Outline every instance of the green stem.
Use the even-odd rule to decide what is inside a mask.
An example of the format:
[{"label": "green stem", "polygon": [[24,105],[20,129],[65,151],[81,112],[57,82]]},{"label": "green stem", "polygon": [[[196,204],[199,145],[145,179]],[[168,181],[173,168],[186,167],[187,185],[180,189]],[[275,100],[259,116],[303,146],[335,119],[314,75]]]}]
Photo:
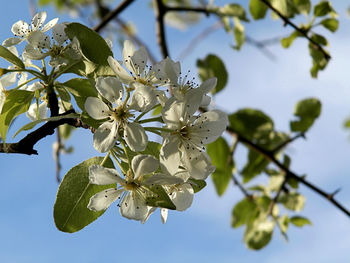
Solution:
[{"label": "green stem", "polygon": [[120,140],[120,142],[122,146],[127,159],[128,160],[129,168],[131,168],[131,161],[128,154],[125,143],[123,140]]},{"label": "green stem", "polygon": [[158,127],[144,127],[144,129],[151,132],[156,131],[172,132],[173,132],[175,131],[170,129]]},{"label": "green stem", "polygon": [[141,124],[142,123],[155,122],[159,122],[163,123],[163,120],[161,116],[158,117],[157,117],[146,119],[145,119],[137,122]]},{"label": "green stem", "polygon": [[34,77],[30,79],[21,84],[12,90],[17,90],[23,86],[36,79],[39,79],[36,77]]},{"label": "green stem", "polygon": [[110,154],[110,152],[108,152],[106,156],[104,158],[100,165],[103,166],[108,159],[108,158]]},{"label": "green stem", "polygon": [[115,152],[113,152],[112,155],[113,158],[124,175],[125,173],[126,175],[126,172],[119,161],[117,157]]},{"label": "green stem", "polygon": [[149,110],[142,113],[135,119],[135,123],[136,122],[139,120],[146,114],[152,110],[158,107],[159,106],[161,105],[159,104],[158,104],[154,106],[150,109]]},{"label": "green stem", "polygon": [[5,73],[12,72],[26,72],[30,73],[40,79],[44,81],[46,81],[46,76],[45,76],[42,74],[34,70],[26,69],[6,69],[4,73],[7,74]]}]

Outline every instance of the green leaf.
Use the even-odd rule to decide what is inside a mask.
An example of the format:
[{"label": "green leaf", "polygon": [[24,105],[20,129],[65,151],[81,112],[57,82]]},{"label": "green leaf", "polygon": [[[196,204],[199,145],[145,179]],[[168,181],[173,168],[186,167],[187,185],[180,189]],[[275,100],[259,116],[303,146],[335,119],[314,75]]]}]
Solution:
[{"label": "green leaf", "polygon": [[303,13],[307,15],[307,13],[308,15],[311,9],[311,4],[310,0],[292,0],[292,4],[293,3],[295,8],[297,9],[298,13]]},{"label": "green leaf", "polygon": [[299,32],[295,31],[292,34],[287,37],[281,39],[281,43],[282,47],[287,48],[291,47],[290,46],[297,37],[300,36]]},{"label": "green leaf", "polygon": [[213,54],[209,54],[204,60],[200,60],[200,59],[197,60],[197,64],[199,75],[199,76],[202,82],[210,78],[215,77],[217,78],[217,85],[212,91],[213,94],[217,93],[223,89],[226,86],[227,82],[228,76],[225,65],[219,57]]},{"label": "green leaf", "polygon": [[17,116],[27,111],[34,96],[34,92],[27,91],[23,90],[14,90],[9,92],[4,102],[0,116],[0,135],[3,140],[3,143],[5,143],[7,132],[10,125],[13,119]]},{"label": "green leaf", "polygon": [[290,222],[294,225],[298,227],[303,227],[305,225],[312,225],[311,221],[308,219],[304,217],[299,216],[295,216],[290,218]]},{"label": "green leaf", "polygon": [[267,5],[266,5],[260,0],[250,0],[249,7],[250,12],[254,20],[262,19],[264,18],[268,9]]},{"label": "green leaf", "polygon": [[282,216],[278,218],[278,222],[281,232],[285,234],[287,231],[289,223],[289,220],[288,215],[283,215],[285,216]]},{"label": "green leaf", "polygon": [[72,40],[76,37],[79,41],[80,46],[83,54],[87,59],[99,65],[108,65],[107,60],[109,56],[113,56],[113,54],[105,40],[97,33],[91,29],[81,24],[77,23],[70,23],[66,25],[65,31],[70,40]]},{"label": "green leaf", "polygon": [[186,182],[190,183],[194,191],[194,193],[196,193],[200,191],[207,185],[205,181],[203,180],[199,180],[191,178]]},{"label": "green leaf", "polygon": [[318,17],[324,16],[333,11],[333,9],[329,1],[321,1],[321,2],[314,6],[314,14],[317,18]]},{"label": "green leaf", "polygon": [[88,79],[76,78],[75,78],[61,84],[66,90],[72,94],[75,99],[77,103],[77,104],[82,111],[86,111],[84,106],[85,102],[88,97],[97,97],[97,93],[98,94],[96,89],[91,83]]},{"label": "green leaf", "polygon": [[312,126],[314,122],[319,116],[321,112],[321,103],[318,99],[314,98],[309,98],[298,102],[295,108],[294,115],[300,118],[296,121],[291,121],[290,124],[291,130],[295,132],[305,132]]},{"label": "green leaf", "polygon": [[314,33],[313,33],[311,37],[311,39],[315,41],[317,43],[321,45],[327,46],[328,44],[328,42],[326,38],[321,35]]},{"label": "green leaf", "polygon": [[215,172],[212,175],[212,179],[217,193],[220,197],[224,193],[228,186],[231,179],[232,174],[234,166],[233,160],[230,151],[228,144],[224,138],[220,137],[216,141],[212,143],[207,145],[207,152],[211,159],[212,163],[216,168]]},{"label": "green leaf", "polygon": [[241,23],[239,19],[235,18],[234,19],[234,33],[236,44],[233,49],[240,50],[240,48],[241,48],[245,41],[245,32],[244,27]]},{"label": "green leaf", "polygon": [[248,182],[256,176],[261,173],[262,173],[269,163],[269,162],[263,155],[256,152],[257,151],[249,150],[248,155],[248,161],[241,172],[241,173],[243,177],[243,182],[246,183]]},{"label": "green leaf", "polygon": [[[286,17],[290,17],[292,16],[291,9],[289,9],[288,1],[286,0],[269,0],[272,6],[279,11],[282,15]],[[274,12],[272,12],[271,15],[273,19],[276,19],[280,17]]]},{"label": "green leaf", "polygon": [[63,119],[72,118],[76,118],[80,116],[80,115],[75,113],[71,113],[71,114],[64,115],[52,117],[44,119],[40,119],[29,123],[23,126],[17,131],[13,137],[13,138],[18,135],[21,131],[25,130],[29,130],[34,128],[37,124],[48,121],[57,121]]},{"label": "green leaf", "polygon": [[9,62],[18,67],[22,69],[26,68],[25,67],[24,63],[15,55],[9,50],[6,48],[0,45],[0,57],[1,57],[5,59]]},{"label": "green leaf", "polygon": [[304,206],[305,202],[305,197],[298,193],[294,192],[291,192],[287,194],[283,194],[279,199],[279,203],[280,202],[288,209],[293,211],[297,211],[297,212],[302,210]]},{"label": "green leaf", "polygon": [[156,207],[160,207],[174,210],[177,208],[176,207],[172,202],[168,195],[165,191],[163,187],[159,185],[155,185],[157,186],[150,186],[146,187],[151,191],[145,193],[146,195],[145,200],[146,198],[146,204],[150,206]]},{"label": "green leaf", "polygon": [[[72,233],[80,230],[94,221],[106,211],[95,212],[88,209],[87,206],[91,197],[99,192],[116,186],[115,184],[109,185],[95,185],[90,183],[89,178],[89,167],[95,164],[100,165],[104,157],[93,157],[70,169],[64,177],[59,187],[54,208],[54,218],[56,226],[60,231]],[[109,158],[104,166],[110,168],[114,168],[112,162]]]},{"label": "green leaf", "polygon": [[227,4],[219,9],[219,15],[226,16],[230,16],[239,18],[239,19],[247,22],[250,20],[246,17],[246,13],[245,10],[241,5],[232,3],[233,4]]},{"label": "green leaf", "polygon": [[273,130],[274,124],[270,117],[263,113],[262,111],[248,108],[244,108],[230,115],[229,116],[230,127],[236,132],[240,135],[250,140],[258,138],[261,136],[261,133],[267,133]]},{"label": "green leaf", "polygon": [[266,246],[270,241],[272,237],[274,226],[274,222],[270,221],[266,218],[264,219],[256,220],[256,221],[248,226],[247,227],[244,236],[244,242],[246,243],[247,247],[254,250],[258,250]]},{"label": "green leaf", "polygon": [[237,228],[251,221],[257,214],[257,206],[255,202],[251,199],[245,198],[236,204],[232,212],[231,226],[234,228]]},{"label": "green leaf", "polygon": [[339,25],[339,21],[337,19],[333,18],[328,18],[323,20],[319,23],[322,25],[327,29],[332,32],[338,31],[337,30]]}]

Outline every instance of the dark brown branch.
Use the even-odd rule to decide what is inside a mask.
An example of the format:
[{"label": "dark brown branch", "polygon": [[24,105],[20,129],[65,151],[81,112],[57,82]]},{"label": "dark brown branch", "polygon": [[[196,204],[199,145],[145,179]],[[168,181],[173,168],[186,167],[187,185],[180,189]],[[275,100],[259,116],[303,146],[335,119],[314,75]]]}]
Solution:
[{"label": "dark brown branch", "polygon": [[320,195],[325,198],[345,214],[350,217],[350,211],[344,207],[344,206],[334,199],[334,195],[326,192],[309,182],[303,177],[296,174],[289,169],[285,166],[278,160],[276,158],[272,152],[266,150],[260,146],[252,142],[236,132],[236,131],[229,127],[225,129],[231,134],[236,136],[239,141],[246,145],[253,150],[263,155],[265,158],[273,163],[285,173],[288,177],[296,179],[296,180],[312,190]]},{"label": "dark brown branch", "polygon": [[166,12],[191,12],[202,13],[208,16],[211,14],[216,14],[218,13],[214,10],[211,10],[206,8],[198,7],[192,7],[180,6],[176,7],[166,6]]},{"label": "dark brown branch", "polygon": [[100,23],[93,28],[96,32],[98,32],[104,28],[111,20],[117,16],[135,0],[124,0],[113,10],[105,16],[104,17]]},{"label": "dark brown branch", "polygon": [[234,183],[234,185],[238,186],[238,187],[243,194],[244,194],[246,198],[251,199],[252,199],[252,196],[244,187],[238,180],[234,175],[233,173],[232,175],[232,179]]},{"label": "dark brown branch", "polygon": [[158,44],[160,47],[163,59],[169,56],[165,34],[165,32],[164,17],[168,9],[167,8],[163,3],[162,0],[155,0],[153,1],[154,5],[154,9],[156,21],[156,32]]},{"label": "dark brown branch", "polygon": [[298,139],[298,138],[302,138],[306,139],[305,134],[306,133],[300,133],[296,135],[295,136],[290,138],[279,145],[274,149],[272,151],[273,153],[277,153],[278,152],[289,144]]},{"label": "dark brown branch", "polygon": [[56,180],[59,184],[61,180],[60,175],[61,167],[60,158],[60,154],[61,150],[63,147],[61,138],[59,130],[59,127],[57,127],[56,130],[57,139],[56,140],[56,148],[54,148],[54,158],[56,165]]},{"label": "dark brown branch", "polygon": [[[64,124],[68,124],[74,127],[79,127],[89,129],[94,133],[94,129],[84,123],[78,118],[66,118],[55,121],[50,121],[45,124],[36,130],[32,132],[27,135],[17,143],[12,143],[0,144],[0,153],[14,153],[31,155],[35,154],[36,155],[39,153],[34,149],[34,145],[42,139],[49,135],[54,134],[56,128]],[[60,116],[69,114],[74,112],[74,110],[70,110],[58,116]]]},{"label": "dark brown branch", "polygon": [[327,60],[331,59],[331,57],[328,52],[323,49],[321,45],[308,36],[307,31],[300,28],[292,22],[278,10],[272,6],[272,4],[267,0],[259,0],[263,3],[270,9],[274,12],[282,19],[285,24],[290,26],[292,27],[303,36],[307,39],[320,51],[321,51],[325,58]]}]

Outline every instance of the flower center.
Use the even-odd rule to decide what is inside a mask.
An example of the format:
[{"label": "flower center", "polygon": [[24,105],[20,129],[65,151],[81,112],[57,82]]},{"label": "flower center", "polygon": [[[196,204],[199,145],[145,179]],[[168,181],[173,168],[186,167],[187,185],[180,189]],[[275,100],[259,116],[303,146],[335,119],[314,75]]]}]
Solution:
[{"label": "flower center", "polygon": [[124,186],[125,189],[129,191],[135,190],[135,189],[139,187],[136,183],[132,182],[130,183],[126,183]]},{"label": "flower center", "polygon": [[121,123],[125,121],[129,118],[133,116],[134,115],[130,113],[128,109],[127,109],[122,105],[119,106],[113,109],[113,116],[112,114],[111,118],[116,120],[119,123]]}]

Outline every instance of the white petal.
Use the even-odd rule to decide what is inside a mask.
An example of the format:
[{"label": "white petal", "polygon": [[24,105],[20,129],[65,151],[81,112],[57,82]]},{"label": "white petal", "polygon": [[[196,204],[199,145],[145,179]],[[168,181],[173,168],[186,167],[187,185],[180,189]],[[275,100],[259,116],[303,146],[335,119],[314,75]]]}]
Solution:
[{"label": "white petal", "polygon": [[29,44],[27,44],[23,52],[23,58],[25,59],[40,60],[48,56],[50,54],[48,53],[44,53],[39,51]]},{"label": "white petal", "polygon": [[202,107],[206,107],[210,104],[211,100],[211,97],[205,94],[204,96],[203,94],[202,100],[200,106]]},{"label": "white petal", "polygon": [[210,78],[203,82],[197,89],[201,91],[203,95],[208,93],[216,86],[217,82],[217,78],[215,77],[211,78]]},{"label": "white petal", "polygon": [[134,68],[132,65],[132,60],[131,60],[136,50],[135,46],[130,40],[126,40],[124,41],[123,50],[123,62],[127,69],[130,71],[136,73],[134,72]]},{"label": "white petal", "polygon": [[160,208],[161,218],[163,224],[165,224],[167,220],[168,214],[168,209],[164,208]]},{"label": "white petal", "polygon": [[115,144],[117,137],[117,131],[118,131],[117,127],[117,123],[115,121],[111,122],[105,122],[101,125],[99,127],[95,132],[93,138],[93,144],[95,149],[101,153],[109,151]]},{"label": "white petal", "polygon": [[180,126],[182,126],[181,122],[183,122],[183,115],[185,111],[184,106],[185,108],[185,103],[183,102],[178,101],[173,97],[169,99],[168,100],[162,110],[162,118],[164,122],[167,126],[167,128],[175,130],[178,129],[183,128]]},{"label": "white petal", "polygon": [[160,150],[160,161],[162,168],[162,170],[171,175],[175,174],[178,170],[178,169],[180,162],[180,157],[179,146],[180,142],[177,136],[173,135],[174,136],[169,136],[165,138],[162,146]]},{"label": "white petal", "polygon": [[27,36],[27,35],[29,31],[29,25],[25,22],[21,20],[20,20],[14,24],[13,25],[11,29],[12,33],[16,36],[23,37]]},{"label": "white petal", "polygon": [[15,82],[16,84],[17,78],[17,74],[16,72],[12,72],[10,73],[9,73],[3,76],[0,80],[1,83],[3,87],[8,87],[12,86]]},{"label": "white petal", "polygon": [[27,86],[25,89],[25,90],[30,91],[35,91],[41,89],[43,89],[44,88],[42,84],[40,82],[36,82],[32,84]]},{"label": "white petal", "polygon": [[158,169],[159,165],[159,160],[154,157],[150,155],[136,155],[132,160],[131,164],[133,172],[134,172],[134,179],[138,179],[141,176],[153,173],[154,172]]},{"label": "white petal", "polygon": [[105,185],[119,183],[124,183],[124,180],[121,178],[116,170],[111,168],[106,168],[102,166],[98,165],[93,165],[89,167],[89,177],[90,183],[98,185]]},{"label": "white petal", "polygon": [[132,219],[136,220],[143,221],[145,220],[148,214],[148,208],[145,204],[142,198],[135,192],[131,191],[124,199],[121,203],[120,206],[120,211],[121,215],[129,219]]},{"label": "white petal", "polygon": [[191,133],[198,135],[201,139],[202,137],[202,144],[206,144],[210,143],[214,141],[219,137],[220,137],[225,130],[228,122],[227,114],[221,111],[217,110],[212,110],[214,111],[209,111],[204,113],[196,120],[195,124],[191,127],[189,127],[190,133]]},{"label": "white petal", "polygon": [[93,118],[97,120],[104,119],[109,117],[109,113],[111,113],[111,112],[108,107],[104,102],[99,99],[95,97],[88,97],[85,102],[84,106],[87,113]]},{"label": "white petal", "polygon": [[133,77],[130,76],[126,70],[122,67],[118,61],[113,58],[114,57],[109,56],[108,58],[108,62],[110,66],[114,72],[123,82],[128,83],[133,81]]},{"label": "white petal", "polygon": [[33,18],[31,23],[33,31],[34,30],[38,30],[44,23],[46,19],[47,15],[48,14],[44,11],[37,13]]},{"label": "white petal", "polygon": [[155,93],[152,87],[146,86],[140,83],[132,83],[135,88],[135,89],[132,95],[131,100],[129,107],[132,109],[143,112],[146,111],[150,110],[157,102],[157,98]]},{"label": "white petal", "polygon": [[143,184],[148,185],[170,185],[182,183],[184,182],[183,179],[178,177],[167,174],[155,174],[143,181]]},{"label": "white petal", "polygon": [[6,47],[8,47],[16,45],[22,42],[23,41],[25,40],[22,38],[15,37],[11,37],[3,41],[2,45]]},{"label": "white petal", "polygon": [[147,221],[150,216],[157,208],[156,207],[152,207],[148,206],[148,212],[146,216],[141,222],[143,224]]},{"label": "white petal", "polygon": [[181,211],[183,211],[190,207],[193,201],[194,192],[192,187],[191,185],[186,183],[178,186],[169,193],[169,196],[172,201],[176,207],[176,210]]},{"label": "white petal", "polygon": [[180,74],[181,70],[180,62],[175,62],[169,58],[167,57],[165,60],[164,66],[164,70],[167,76],[170,80],[171,84],[175,84],[174,85],[178,83],[178,78]]},{"label": "white petal", "polygon": [[123,191],[124,190],[117,190],[113,188],[109,188],[96,194],[90,198],[87,208],[95,212],[107,209],[113,202],[119,198]]},{"label": "white petal", "polygon": [[68,38],[64,30],[65,30],[66,26],[65,24],[58,24],[54,26],[52,30],[52,35],[55,41],[60,45],[62,45]]},{"label": "white petal", "polygon": [[47,48],[45,49],[50,49],[51,45],[50,37],[40,31],[34,31],[28,36],[27,40],[29,44],[35,48],[42,49]]},{"label": "white petal", "polygon": [[39,111],[36,103],[31,104],[27,112],[26,111],[26,116],[32,121],[37,121],[39,116],[39,119],[43,119],[47,118],[47,112],[48,112],[47,108],[47,104],[44,102],[43,102],[39,104]]},{"label": "white petal", "polygon": [[140,50],[135,51],[132,57],[131,58],[133,65],[134,69],[136,69],[136,73],[142,74],[143,70],[144,71],[147,60],[148,55],[146,49],[142,46],[138,49]]},{"label": "white petal", "polygon": [[123,87],[121,81],[114,77],[99,77],[96,82],[96,88],[102,96],[112,103],[117,104],[119,99],[122,98],[123,94]]},{"label": "white petal", "polygon": [[148,142],[148,138],[143,127],[140,124],[136,123],[128,123],[128,124],[124,126],[124,137],[126,142],[132,151],[136,152],[140,152],[144,150],[145,150],[146,147]]},{"label": "white petal", "polygon": [[155,92],[158,102],[162,105],[160,106],[164,107],[166,102],[168,101],[168,97],[166,95],[164,91],[162,91],[156,90]]},{"label": "white petal", "polygon": [[197,179],[200,180],[205,180],[209,175],[215,171],[215,166],[213,166],[208,155],[204,152],[199,152],[196,150],[192,151],[191,149],[190,151],[186,151],[183,157],[182,162],[183,165],[191,176],[191,178]]},{"label": "white petal", "polygon": [[51,20],[43,26],[41,30],[42,32],[46,32],[52,28],[56,25],[59,19],[57,18],[55,18]]}]

